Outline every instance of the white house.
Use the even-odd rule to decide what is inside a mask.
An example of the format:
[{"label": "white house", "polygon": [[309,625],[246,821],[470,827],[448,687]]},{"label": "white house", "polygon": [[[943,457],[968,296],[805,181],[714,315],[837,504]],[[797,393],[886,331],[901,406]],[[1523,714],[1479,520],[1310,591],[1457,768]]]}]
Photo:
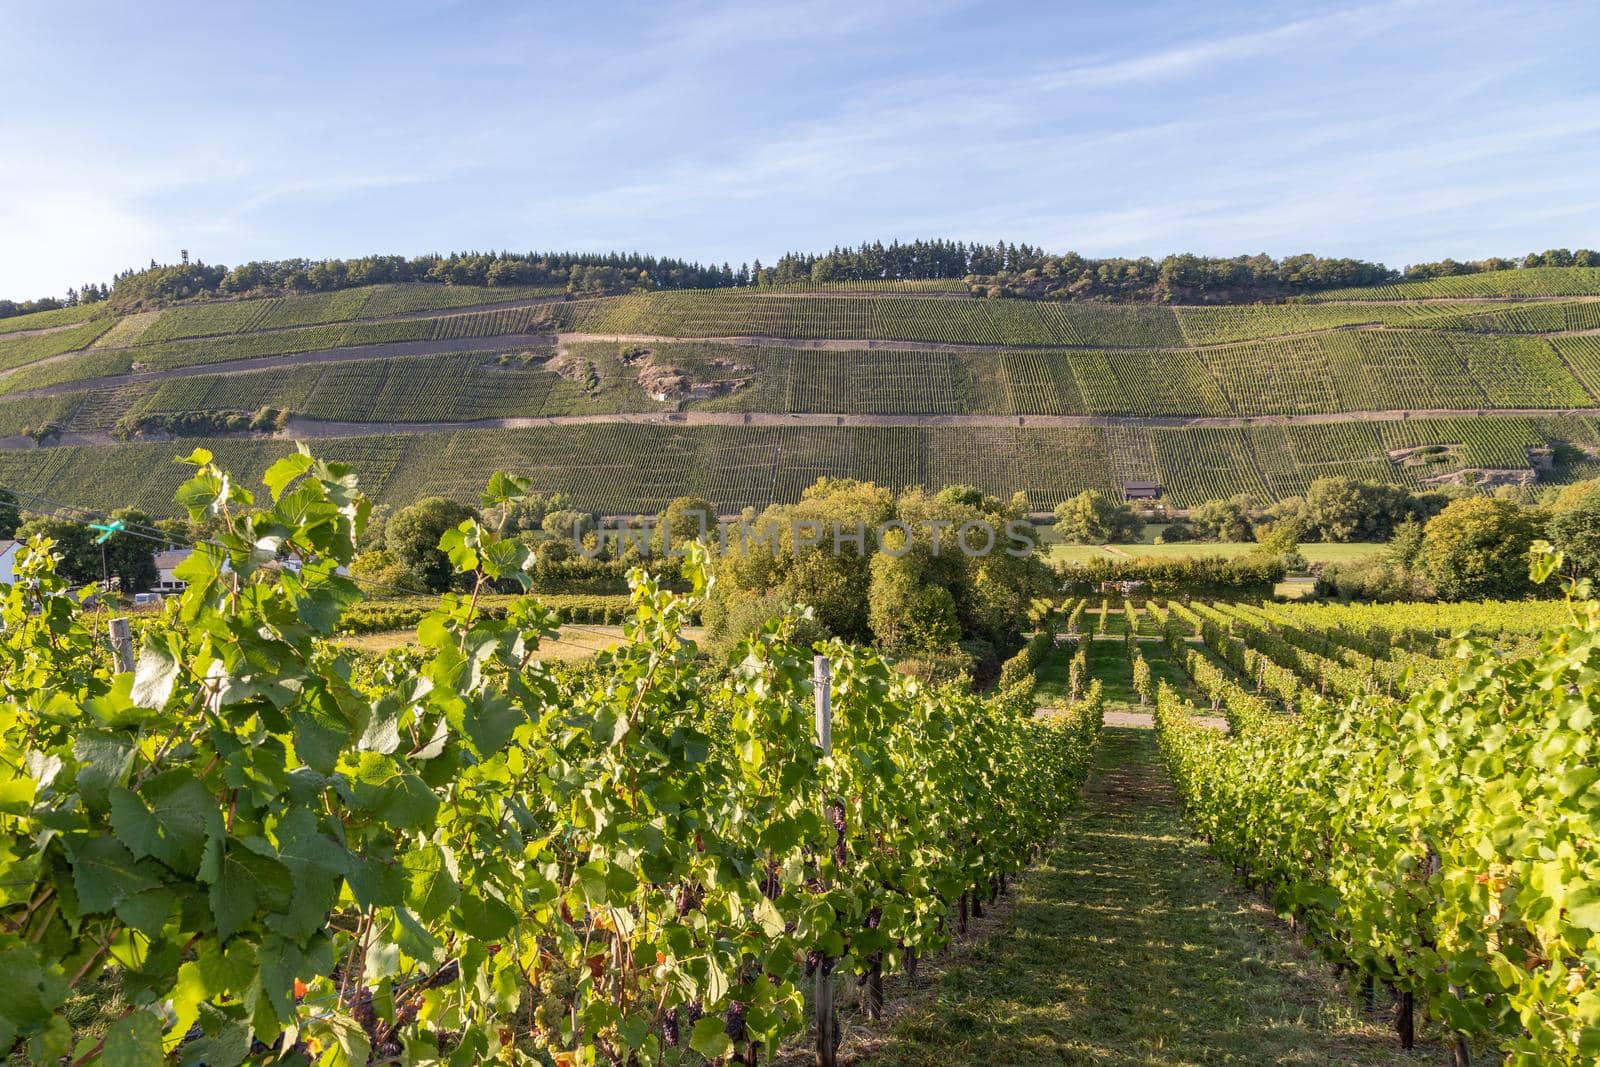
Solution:
[{"label": "white house", "polygon": [[153,590],[162,593],[172,593],[181,592],[186,586],[185,582],[175,577],[173,572],[188,558],[192,550],[186,549],[160,551],[155,554],[155,563],[158,570],[158,578]]},{"label": "white house", "polygon": [[15,571],[19,542],[12,540],[0,540],[0,584],[9,584],[15,582]]},{"label": "white house", "polygon": [[[181,593],[186,587],[186,582],[176,577],[173,572],[193,553],[191,548],[165,550],[155,554],[155,561],[158,571],[158,579],[152,590],[164,594]],[[292,554],[281,561],[283,568],[298,574],[303,563],[297,555]],[[343,566],[339,566],[336,573],[347,576],[349,570]],[[221,567],[224,572],[232,570],[225,559]]]}]

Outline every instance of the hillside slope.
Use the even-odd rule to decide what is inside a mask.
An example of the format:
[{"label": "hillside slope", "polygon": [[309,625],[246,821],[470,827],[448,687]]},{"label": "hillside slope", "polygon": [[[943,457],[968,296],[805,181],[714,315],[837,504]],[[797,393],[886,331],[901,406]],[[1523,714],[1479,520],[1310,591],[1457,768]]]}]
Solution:
[{"label": "hillside slope", "polygon": [[1243,491],[1265,501],[1303,492],[1313,478],[1338,473],[1405,484],[1570,480],[1600,470],[1600,270],[1541,268],[1330,293],[1312,303],[1191,307],[981,299],[924,284],[678,291],[568,300],[550,288],[390,285],[264,299],[193,302],[118,317],[101,308],[0,319],[0,485],[90,507],[133,503],[166,513],[179,470],[167,461],[202,439],[243,474],[253,474],[304,437],[322,454],[349,460],[380,499],[399,504],[436,491],[467,498],[493,468],[520,470],[602,512],[650,511],[677,494],[697,492],[730,509],[792,498],[819,475],[850,475],[895,485],[969,483],[1046,507],[1086,487],[1155,479],[1178,505]]}]

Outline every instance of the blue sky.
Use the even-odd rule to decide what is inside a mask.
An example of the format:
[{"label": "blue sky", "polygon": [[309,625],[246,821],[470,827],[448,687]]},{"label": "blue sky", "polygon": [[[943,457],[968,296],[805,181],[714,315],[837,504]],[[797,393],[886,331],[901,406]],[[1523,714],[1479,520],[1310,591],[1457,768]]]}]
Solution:
[{"label": "blue sky", "polygon": [[763,2],[553,5],[473,3],[61,4],[8,4],[0,38],[0,296],[37,297],[187,248],[209,262],[478,248],[637,250],[731,263],[864,240],[929,236],[1025,242],[1092,255],[1317,251],[1402,263],[1558,246],[1600,246],[1600,6],[1592,2],[1162,3]]}]

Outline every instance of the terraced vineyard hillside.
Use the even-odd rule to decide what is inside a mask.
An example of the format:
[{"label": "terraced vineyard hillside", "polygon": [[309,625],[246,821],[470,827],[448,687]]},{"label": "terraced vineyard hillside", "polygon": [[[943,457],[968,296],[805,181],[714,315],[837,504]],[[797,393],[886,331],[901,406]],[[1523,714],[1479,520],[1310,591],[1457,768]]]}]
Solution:
[{"label": "terraced vineyard hillside", "polygon": [[567,299],[557,288],[393,285],[257,299],[181,303],[117,316],[98,304],[0,319],[0,485],[93,507],[134,503],[165,513],[179,472],[169,461],[201,438],[235,470],[253,475],[300,439],[316,439],[319,453],[351,461],[377,497],[394,504],[437,492],[469,498],[488,470],[516,469],[603,512],[647,511],[686,491],[730,509],[793,498],[820,475],[858,476],[891,485],[969,483],[1003,495],[1022,490],[1039,510],[1085,488],[1155,479],[1178,506],[1244,491],[1266,501],[1302,492],[1316,476],[1343,474],[1410,485],[1574,480],[1600,471],[1600,269],[1532,268],[1331,292],[1301,302],[1198,307],[981,299],[955,283],[862,283],[814,288],[687,290]]}]

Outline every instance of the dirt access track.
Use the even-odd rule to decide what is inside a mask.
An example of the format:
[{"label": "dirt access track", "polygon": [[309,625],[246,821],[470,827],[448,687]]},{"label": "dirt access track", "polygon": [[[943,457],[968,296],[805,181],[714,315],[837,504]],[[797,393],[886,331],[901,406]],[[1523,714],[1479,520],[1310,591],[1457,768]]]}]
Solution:
[{"label": "dirt access track", "polygon": [[[1238,428],[1267,425],[1307,425],[1398,420],[1407,417],[1528,416],[1573,415],[1600,417],[1600,408],[1575,409],[1498,409],[1491,411],[1432,409],[1284,416],[1182,418],[1085,415],[883,415],[709,411],[614,413],[502,418],[455,421],[335,421],[292,416],[283,430],[273,434],[223,434],[214,436],[268,436],[294,440],[359,437],[398,434],[445,433],[470,430],[507,430],[611,424],[670,426],[824,427],[997,428],[1062,429],[1104,427],[1205,428]],[[126,443],[123,439],[104,433],[68,433],[43,445],[21,436],[0,438],[0,451],[72,445],[108,445]]]}]

